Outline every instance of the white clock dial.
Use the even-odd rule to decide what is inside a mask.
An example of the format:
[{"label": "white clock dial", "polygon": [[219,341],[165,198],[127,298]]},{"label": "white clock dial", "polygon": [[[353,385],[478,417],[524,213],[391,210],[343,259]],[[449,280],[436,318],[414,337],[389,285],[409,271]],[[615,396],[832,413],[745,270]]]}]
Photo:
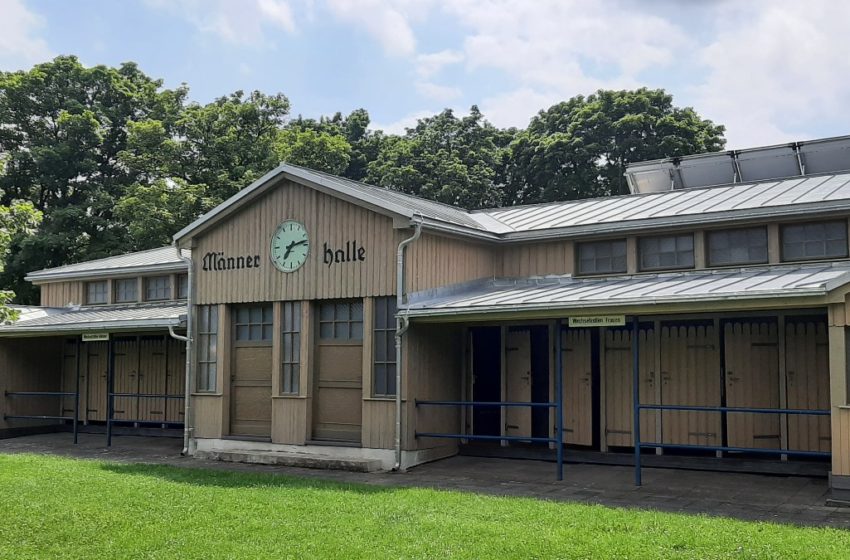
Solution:
[{"label": "white clock dial", "polygon": [[294,220],[288,220],[281,223],[271,238],[270,253],[271,259],[276,268],[283,272],[293,272],[301,267],[308,257],[310,248],[308,234],[304,225]]}]

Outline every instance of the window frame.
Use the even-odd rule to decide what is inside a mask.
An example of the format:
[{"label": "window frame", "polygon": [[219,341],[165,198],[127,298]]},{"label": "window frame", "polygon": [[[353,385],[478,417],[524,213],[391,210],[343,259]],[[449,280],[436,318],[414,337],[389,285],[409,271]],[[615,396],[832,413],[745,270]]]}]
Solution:
[{"label": "window frame", "polygon": [[[696,251],[695,236],[693,232],[684,232],[638,237],[636,245],[637,253],[637,267],[639,272],[653,272],[671,270],[693,270],[696,266]],[[680,239],[686,238],[690,238],[690,243],[691,263],[686,265],[678,264],[672,265],[644,266],[644,259],[645,251],[644,244],[651,241],[666,239],[673,239],[676,246],[673,253],[678,261],[678,255],[687,250],[680,251],[678,244]],[[666,253],[670,251],[659,251],[659,254]]]},{"label": "window frame", "polygon": [[[274,314],[273,303],[267,303],[243,304],[233,306],[231,310],[232,338],[234,344],[240,346],[268,346],[273,345],[274,339]],[[240,327],[247,328],[248,338],[240,338]],[[255,321],[251,310],[258,310],[260,314],[259,322]],[[240,311],[247,310],[247,322],[241,321]],[[260,338],[253,338],[252,333],[254,328],[259,329],[260,334]]]},{"label": "window frame", "polygon": [[[376,398],[394,398],[397,392],[396,381],[396,370],[397,366],[395,346],[397,303],[395,296],[374,298],[373,312],[372,345],[372,378],[371,397]],[[384,369],[384,378],[383,383],[379,383],[379,368]],[[384,356],[380,355],[380,344],[384,345]],[[381,392],[379,388],[386,388]]]},{"label": "window frame", "polygon": [[[817,221],[788,223],[779,225],[779,234],[780,262],[785,263],[808,262],[825,261],[839,259],[847,259],[850,255],[850,235],[848,235],[848,224],[847,220],[841,219],[836,220],[823,220]],[[844,250],[842,255],[828,255],[812,257],[810,256],[805,256],[801,258],[791,258],[787,257],[786,243],[785,238],[787,230],[791,228],[811,226],[827,226],[834,224],[840,224],[844,233]],[[804,245],[813,241],[806,240],[802,242]],[[826,244],[828,240],[824,239],[822,243]]]},{"label": "window frame", "polygon": [[[743,227],[725,229],[705,230],[705,258],[706,266],[710,268],[732,267],[741,266],[762,265],[769,264],[770,260],[770,233],[766,225],[761,226]],[[712,237],[718,234],[730,234],[742,232],[751,232],[753,231],[761,231],[764,235],[765,247],[765,255],[763,260],[751,260],[747,261],[741,260],[722,263],[716,263],[712,261],[712,245],[716,242],[712,241]]]},{"label": "window frame", "polygon": [[298,301],[283,301],[281,305],[281,324],[280,328],[281,336],[280,342],[281,346],[280,395],[300,395],[301,353],[302,319],[302,303]]},{"label": "window frame", "polygon": [[[113,303],[137,303],[139,300],[139,296],[138,292],[139,284],[137,276],[132,278],[121,278],[113,279],[112,285]],[[121,289],[118,287],[123,284],[129,284],[133,286],[133,299],[120,299]]]},{"label": "window frame", "polygon": [[[627,274],[628,270],[628,243],[626,238],[616,238],[614,239],[593,240],[577,242],[575,244],[575,266],[576,276],[597,276]],[[605,244],[610,244],[612,249],[610,258],[612,266],[612,270],[608,271],[600,271],[596,270],[589,272],[582,270],[582,249],[592,246],[597,247]],[[621,244],[623,248],[623,264],[622,269],[613,269],[614,260],[620,257],[615,254],[614,247]],[[599,257],[594,256],[594,263],[598,262]]]},{"label": "window frame", "polygon": [[196,350],[197,374],[195,382],[195,391],[199,393],[216,393],[218,388],[218,370],[217,366],[218,352],[218,337],[219,315],[218,305],[203,305],[197,307],[196,324],[197,332],[195,336],[197,343]]},{"label": "window frame", "polygon": [[189,286],[188,285],[188,273],[184,273],[176,275],[176,299],[188,299]]},{"label": "window frame", "polygon": [[[144,301],[149,302],[168,301],[172,299],[171,275],[157,275],[155,276],[147,276],[143,278]],[[156,297],[152,298],[148,295],[150,291],[149,282],[154,281],[165,280],[165,297]]]},{"label": "window frame", "polygon": [[[94,280],[85,282],[85,295],[86,305],[105,305],[109,303],[109,280]],[[93,293],[98,294],[101,292],[95,288],[94,293],[92,288],[96,286],[103,286],[102,294],[103,298],[102,301],[94,301],[92,297]]]},{"label": "window frame", "polygon": [[[318,302],[316,313],[317,333],[318,339],[327,343],[336,344],[343,344],[362,345],[365,338],[363,330],[364,328],[364,303],[362,299],[345,299],[343,300],[326,300]],[[347,318],[338,318],[337,311],[340,305],[348,305]],[[322,333],[322,329],[323,325],[330,325],[333,333],[333,337],[327,339]],[[333,308],[333,315],[330,320],[324,318],[323,307],[328,306]],[[348,335],[344,337],[337,336],[338,325],[345,325]],[[353,325],[359,325],[359,329],[360,333],[359,337],[351,337]],[[359,319],[354,316],[353,309],[359,305]]]}]

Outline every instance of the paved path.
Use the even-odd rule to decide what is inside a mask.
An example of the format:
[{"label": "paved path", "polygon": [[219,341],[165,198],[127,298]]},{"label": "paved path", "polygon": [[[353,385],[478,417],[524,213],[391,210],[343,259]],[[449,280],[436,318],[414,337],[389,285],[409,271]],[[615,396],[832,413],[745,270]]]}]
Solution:
[{"label": "paved path", "polygon": [[56,433],[0,440],[0,453],[45,453],[84,458],[125,462],[167,464],[182,467],[198,467],[247,472],[270,472],[311,478],[378,485],[438,488],[506,496],[516,496],[688,513],[699,513],[744,519],[796,524],[850,528],[850,509],[824,506],[828,491],[826,479],[818,478],[740,474],[664,469],[643,469],[643,488],[633,486],[633,469],[629,467],[571,464],[565,465],[565,481],[556,482],[554,464],[539,461],[477,458],[460,456],[420,466],[405,473],[359,473],[205,461],[179,456],[182,439],[121,436],[113,438],[113,448],[105,448],[105,435],[80,434],[80,445],[74,445],[70,433]]}]

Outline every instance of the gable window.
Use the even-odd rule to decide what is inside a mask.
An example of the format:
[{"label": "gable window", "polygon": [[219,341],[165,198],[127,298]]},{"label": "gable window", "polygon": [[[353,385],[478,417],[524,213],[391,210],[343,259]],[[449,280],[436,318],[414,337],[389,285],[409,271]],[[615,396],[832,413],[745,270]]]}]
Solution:
[{"label": "gable window", "polygon": [[273,311],[271,305],[259,305],[241,306],[236,308],[234,314],[234,320],[235,338],[237,341],[270,342],[272,339],[273,325]]},{"label": "gable window", "polygon": [[117,303],[121,303],[136,302],[138,299],[138,282],[137,278],[130,278],[126,279],[118,279],[113,282],[114,301]]},{"label": "gable window", "polygon": [[323,340],[348,341],[361,341],[363,337],[363,301],[331,301],[319,303],[319,337]]},{"label": "gable window", "polygon": [[375,299],[373,371],[373,396],[380,397],[394,396],[396,392],[396,363],[395,340],[396,323],[395,316],[397,310],[396,297],[383,297]]},{"label": "gable window", "polygon": [[766,228],[762,227],[730,230],[713,231],[707,233],[708,251],[708,266],[720,266],[754,264],[763,264],[768,262],[768,238]]},{"label": "gable window", "polygon": [[578,274],[596,274],[623,273],[627,271],[626,248],[626,242],[623,238],[618,240],[579,243],[577,247],[578,263]]},{"label": "gable window", "polygon": [[156,276],[154,277],[148,277],[144,279],[145,291],[145,301],[156,301],[167,300],[171,298],[171,280],[170,276]]},{"label": "gable window", "polygon": [[177,299],[188,299],[188,274],[181,274],[177,276]]},{"label": "gable window", "polygon": [[213,305],[198,306],[197,321],[198,332],[197,337],[198,367],[197,390],[203,392],[215,392],[217,385],[217,342],[218,320],[218,306]]},{"label": "gable window", "polygon": [[639,239],[640,270],[682,269],[683,268],[694,268],[694,243],[693,234],[686,234],[649,237]]},{"label": "gable window", "polygon": [[107,303],[108,288],[107,281],[96,281],[86,283],[86,304],[103,304]]},{"label": "gable window", "polygon": [[782,261],[810,260],[830,258],[843,258],[848,256],[847,222],[843,221],[785,225],[781,229]]},{"label": "gable window", "polygon": [[282,381],[281,386],[283,394],[298,394],[300,386],[300,372],[301,316],[301,302],[282,302],[282,347],[281,351],[282,367]]}]

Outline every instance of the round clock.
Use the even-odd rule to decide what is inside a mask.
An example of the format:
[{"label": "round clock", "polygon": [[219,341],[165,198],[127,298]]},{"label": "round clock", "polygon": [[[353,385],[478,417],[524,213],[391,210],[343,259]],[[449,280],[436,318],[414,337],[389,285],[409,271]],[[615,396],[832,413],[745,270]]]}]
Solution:
[{"label": "round clock", "polygon": [[301,267],[306,260],[310,249],[308,233],[304,225],[294,220],[287,220],[280,224],[271,239],[270,252],[271,259],[276,268],[283,272],[293,272]]}]

